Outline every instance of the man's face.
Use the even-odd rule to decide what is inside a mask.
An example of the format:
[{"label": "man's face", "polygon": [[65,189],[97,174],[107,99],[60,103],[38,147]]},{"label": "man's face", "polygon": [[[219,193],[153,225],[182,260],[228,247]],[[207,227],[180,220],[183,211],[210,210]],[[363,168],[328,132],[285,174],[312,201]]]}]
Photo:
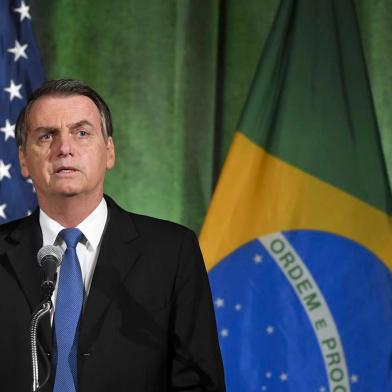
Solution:
[{"label": "man's face", "polygon": [[19,156],[22,174],[32,178],[39,201],[48,201],[59,196],[68,197],[81,195],[87,198],[91,197],[99,200],[102,195],[105,172],[113,167],[115,159],[114,145],[110,136],[106,142],[101,129],[101,120],[99,112],[94,103],[87,96],[74,95],[69,97],[51,96],[43,96],[33,103],[28,116],[28,124],[26,149],[19,148]]}]

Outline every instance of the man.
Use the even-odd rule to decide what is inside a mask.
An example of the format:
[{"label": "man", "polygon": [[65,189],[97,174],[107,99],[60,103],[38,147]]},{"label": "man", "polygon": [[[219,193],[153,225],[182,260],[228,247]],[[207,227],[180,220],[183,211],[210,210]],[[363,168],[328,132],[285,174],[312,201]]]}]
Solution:
[{"label": "man", "polygon": [[[48,82],[33,94],[15,126],[22,175],[31,177],[37,193],[39,209],[27,218],[4,225],[0,228],[0,288],[3,300],[0,305],[2,319],[0,342],[2,353],[0,364],[1,390],[28,391],[32,388],[32,368],[30,357],[29,326],[32,312],[40,301],[42,273],[35,259],[38,250],[44,245],[55,244],[63,249],[64,255],[54,296],[54,314],[40,322],[39,339],[46,354],[52,361],[52,376],[44,391],[106,391],[160,392],[169,391],[225,391],[224,379],[207,276],[195,236],[191,231],[179,225],[126,212],[103,194],[104,173],[115,165],[115,153],[109,109],[97,93],[80,82],[71,80],[57,80]],[[67,237],[70,232],[75,237],[73,245]]]}]

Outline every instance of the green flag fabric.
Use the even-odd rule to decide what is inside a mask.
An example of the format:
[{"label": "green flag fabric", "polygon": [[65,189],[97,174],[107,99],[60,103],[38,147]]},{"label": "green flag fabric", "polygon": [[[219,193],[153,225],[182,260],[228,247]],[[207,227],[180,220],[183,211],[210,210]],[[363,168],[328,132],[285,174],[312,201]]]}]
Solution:
[{"label": "green flag fabric", "polygon": [[[35,0],[29,2],[37,42],[48,79],[69,77],[81,79],[96,89],[111,106],[115,128],[114,137],[117,149],[117,165],[107,178],[105,190],[127,209],[179,222],[199,231],[210,200],[212,190],[229,147],[257,65],[259,56],[281,0],[262,0],[231,1],[189,0],[159,2],[155,0],[96,0],[92,3],[75,0]],[[392,91],[389,87],[392,83],[392,53],[389,49],[389,38],[392,33],[392,2],[388,0],[356,0],[374,94],[389,168],[391,167],[392,125],[390,118],[392,103]]]},{"label": "green flag fabric", "polygon": [[383,153],[365,65],[354,5],[350,0],[283,0],[261,57],[252,86],[201,233],[201,245],[209,268],[229,392],[242,391],[295,391],[308,392],[387,391],[392,389],[392,369],[390,359],[392,355],[392,243],[391,196]]}]

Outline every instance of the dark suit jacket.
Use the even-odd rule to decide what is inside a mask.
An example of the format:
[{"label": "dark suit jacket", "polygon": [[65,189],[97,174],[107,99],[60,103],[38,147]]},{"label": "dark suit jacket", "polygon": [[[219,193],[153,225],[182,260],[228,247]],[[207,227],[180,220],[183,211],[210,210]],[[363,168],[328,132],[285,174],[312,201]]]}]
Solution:
[{"label": "dark suit jacket", "polygon": [[[109,216],[92,282],[79,329],[78,391],[108,392],[225,391],[224,379],[208,280],[196,238],[191,231],[179,225],[126,212],[116,205],[111,199],[107,197]],[[1,318],[0,333],[0,391],[27,392],[32,390],[31,361],[29,337],[29,327],[32,311],[40,301],[42,273],[35,260],[37,252],[42,245],[42,236],[37,211],[32,216],[0,226],[0,294],[2,299],[0,305]],[[41,322],[38,337],[49,358],[52,350],[52,335],[49,317]],[[45,391],[53,389],[50,385]]]}]

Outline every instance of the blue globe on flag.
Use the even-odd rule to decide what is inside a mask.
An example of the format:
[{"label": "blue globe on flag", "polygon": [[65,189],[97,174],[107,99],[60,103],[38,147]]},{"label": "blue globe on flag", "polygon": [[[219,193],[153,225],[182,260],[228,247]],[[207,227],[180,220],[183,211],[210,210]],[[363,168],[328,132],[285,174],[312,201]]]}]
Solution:
[{"label": "blue globe on flag", "polygon": [[319,231],[296,230],[268,235],[255,239],[244,245],[225,258],[210,271],[210,281],[213,294],[221,348],[224,361],[228,392],[292,391],[304,392],[387,391],[391,382],[392,372],[390,365],[392,348],[392,332],[388,326],[392,316],[391,300],[392,296],[391,273],[380,260],[361,245],[341,236]]}]

